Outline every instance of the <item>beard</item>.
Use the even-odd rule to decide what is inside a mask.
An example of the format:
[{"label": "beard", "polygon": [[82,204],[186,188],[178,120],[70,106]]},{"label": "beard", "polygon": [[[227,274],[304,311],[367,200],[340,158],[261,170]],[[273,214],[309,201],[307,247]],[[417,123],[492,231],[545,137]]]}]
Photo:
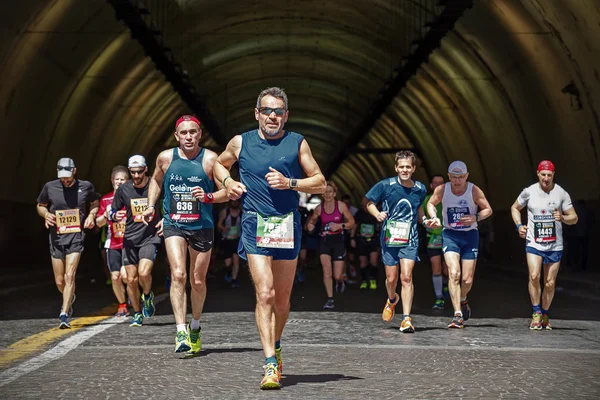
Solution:
[{"label": "beard", "polygon": [[266,123],[265,124],[260,126],[261,132],[266,136],[273,137],[278,135],[283,128],[283,124],[274,129],[268,129]]}]

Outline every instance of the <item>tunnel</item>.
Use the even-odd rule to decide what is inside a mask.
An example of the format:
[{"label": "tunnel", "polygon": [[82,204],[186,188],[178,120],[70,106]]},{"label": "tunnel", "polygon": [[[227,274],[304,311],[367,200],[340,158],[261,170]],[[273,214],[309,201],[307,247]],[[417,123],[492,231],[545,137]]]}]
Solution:
[{"label": "tunnel", "polygon": [[[45,241],[42,221],[35,213],[36,198],[45,182],[56,178],[56,161],[63,156],[75,159],[79,178],[92,181],[100,194],[110,190],[109,174],[114,165],[123,164],[131,154],[144,154],[152,163],[158,152],[175,145],[173,130],[176,119],[183,113],[197,114],[203,125],[202,146],[220,152],[233,136],[255,128],[254,107],[258,93],[268,86],[280,86],[288,92],[290,113],[287,129],[304,134],[322,171],[358,204],[372,185],[383,178],[394,175],[394,153],[401,149],[412,149],[418,156],[416,179],[427,183],[433,174],[445,174],[449,163],[460,158],[469,166],[470,180],[484,190],[495,212],[488,224],[494,237],[493,254],[500,258],[521,257],[522,245],[515,233],[509,210],[521,189],[535,182],[535,169],[540,160],[549,159],[556,165],[556,181],[569,192],[573,200],[585,200],[590,213],[600,217],[600,117],[600,1],[485,0],[307,0],[303,1],[233,0],[209,1],[195,0],[23,0],[4,3],[0,12],[0,99],[2,138],[0,150],[4,173],[0,235],[3,250],[38,239]],[[597,226],[590,233],[598,239]]]}]

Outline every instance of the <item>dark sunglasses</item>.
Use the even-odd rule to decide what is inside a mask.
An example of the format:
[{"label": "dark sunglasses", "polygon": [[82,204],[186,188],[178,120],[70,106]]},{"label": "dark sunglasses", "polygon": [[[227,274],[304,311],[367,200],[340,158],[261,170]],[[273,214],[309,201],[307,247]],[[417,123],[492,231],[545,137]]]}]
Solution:
[{"label": "dark sunglasses", "polygon": [[72,171],[73,169],[73,167],[57,166],[57,170],[58,170],[61,171],[59,170]]},{"label": "dark sunglasses", "polygon": [[129,170],[132,175],[140,175],[144,174],[145,170],[143,169],[141,170]]},{"label": "dark sunglasses", "polygon": [[284,115],[287,109],[283,108],[275,108],[265,107],[261,107],[260,109],[259,107],[259,112],[264,115],[269,116],[274,112],[279,117]]}]

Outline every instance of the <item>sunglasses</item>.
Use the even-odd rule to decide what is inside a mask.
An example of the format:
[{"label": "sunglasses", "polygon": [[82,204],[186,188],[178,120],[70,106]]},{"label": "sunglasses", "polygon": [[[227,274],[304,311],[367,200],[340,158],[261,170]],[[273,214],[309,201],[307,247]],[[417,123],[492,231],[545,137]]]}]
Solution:
[{"label": "sunglasses", "polygon": [[140,175],[144,174],[145,170],[143,169],[141,170],[129,170],[132,175]]},{"label": "sunglasses", "polygon": [[73,169],[73,167],[57,166],[57,170],[58,170],[61,171],[59,170],[72,171]]},{"label": "sunglasses", "polygon": [[259,112],[264,115],[269,116],[274,112],[276,116],[280,117],[284,115],[287,109],[283,108],[275,108],[265,107],[261,107],[260,109],[259,107]]}]

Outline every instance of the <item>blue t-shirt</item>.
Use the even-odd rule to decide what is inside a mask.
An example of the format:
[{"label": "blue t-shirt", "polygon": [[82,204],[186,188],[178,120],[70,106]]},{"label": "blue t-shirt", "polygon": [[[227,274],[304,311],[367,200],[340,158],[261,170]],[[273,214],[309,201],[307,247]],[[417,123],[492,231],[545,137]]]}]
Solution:
[{"label": "blue t-shirt", "polygon": [[281,138],[273,140],[267,140],[260,137],[256,129],[242,134],[242,145],[239,156],[239,163],[240,181],[246,186],[247,191],[242,197],[242,206],[245,211],[257,212],[264,216],[277,216],[284,215],[297,210],[299,203],[299,193],[290,189],[282,190],[270,188],[265,176],[269,171],[269,166],[282,173],[285,177],[298,179],[302,177],[302,170],[298,158],[299,150],[304,136],[297,133],[286,131]]},{"label": "blue t-shirt", "polygon": [[[427,195],[427,191],[424,185],[418,181],[414,181],[414,186],[410,188],[402,186],[399,182],[398,177],[396,176],[391,178],[387,178],[375,184],[365,196],[370,201],[376,204],[382,203],[381,211],[386,211],[388,214],[387,220],[407,222],[411,223],[408,246],[418,246],[418,233],[417,229],[418,219],[418,210]],[[385,222],[381,232],[381,245],[385,247]]]}]

